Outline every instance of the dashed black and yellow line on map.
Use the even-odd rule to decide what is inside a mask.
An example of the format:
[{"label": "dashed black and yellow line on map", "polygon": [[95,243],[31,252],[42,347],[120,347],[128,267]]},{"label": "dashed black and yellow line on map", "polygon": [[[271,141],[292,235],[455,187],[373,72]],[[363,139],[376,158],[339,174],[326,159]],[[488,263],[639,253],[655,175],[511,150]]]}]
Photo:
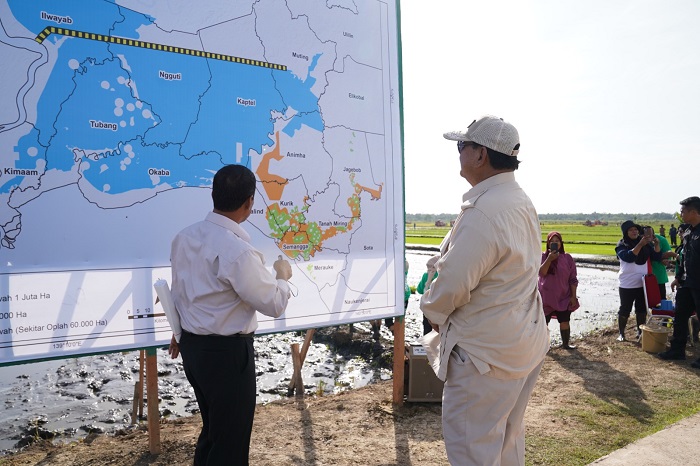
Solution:
[{"label": "dashed black and yellow line on map", "polygon": [[85,32],[51,26],[49,26],[36,36],[35,41],[41,44],[49,35],[53,34],[98,41],[159,51],[218,60],[247,65],[272,69],[277,70],[286,71],[287,67],[284,65],[221,54],[160,44],[113,36]]}]

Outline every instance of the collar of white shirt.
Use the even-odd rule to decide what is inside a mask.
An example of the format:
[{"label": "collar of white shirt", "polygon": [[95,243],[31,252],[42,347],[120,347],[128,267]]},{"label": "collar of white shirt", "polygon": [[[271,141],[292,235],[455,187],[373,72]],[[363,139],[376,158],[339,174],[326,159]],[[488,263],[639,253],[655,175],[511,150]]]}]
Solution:
[{"label": "collar of white shirt", "polygon": [[213,212],[209,212],[206,217],[205,220],[222,227],[227,229],[231,231],[243,240],[248,243],[250,243],[250,235],[236,222],[220,214]]},{"label": "collar of white shirt", "polygon": [[514,172],[503,172],[490,177],[474,186],[463,195],[463,202],[466,204],[471,199],[478,196],[492,187],[497,185],[515,181],[515,177]]}]

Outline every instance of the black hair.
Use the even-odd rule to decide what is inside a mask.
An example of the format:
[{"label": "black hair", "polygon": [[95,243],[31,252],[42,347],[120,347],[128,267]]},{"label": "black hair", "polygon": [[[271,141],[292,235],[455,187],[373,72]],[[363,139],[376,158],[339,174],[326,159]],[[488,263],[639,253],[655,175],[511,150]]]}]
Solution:
[{"label": "black hair", "polygon": [[212,188],[212,198],[215,209],[224,212],[231,212],[240,208],[249,198],[255,194],[256,182],[255,176],[251,170],[244,166],[240,165],[225,165],[215,173]]},{"label": "black hair", "polygon": [[686,207],[695,211],[700,214],[700,198],[696,196],[692,196],[680,201],[680,205]]},{"label": "black hair", "polygon": [[517,170],[520,162],[515,156],[510,156],[496,151],[487,147],[486,147],[489,158],[489,162],[492,168],[499,170],[503,169],[510,170]]}]

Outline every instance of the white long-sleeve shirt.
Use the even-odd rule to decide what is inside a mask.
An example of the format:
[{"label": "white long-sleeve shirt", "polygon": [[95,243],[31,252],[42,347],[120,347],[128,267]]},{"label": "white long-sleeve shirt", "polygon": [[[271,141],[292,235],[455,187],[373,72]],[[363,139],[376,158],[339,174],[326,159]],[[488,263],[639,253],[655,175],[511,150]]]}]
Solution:
[{"label": "white long-sleeve shirt", "polygon": [[205,219],[186,228],[176,235],[171,248],[172,282],[172,296],[184,330],[199,335],[230,335],[238,333],[253,333],[257,328],[256,310],[265,315],[277,318],[285,312],[290,293],[287,281],[275,278],[269,270],[265,268],[263,255],[250,244],[250,237],[239,224],[222,215],[210,212]]},{"label": "white long-sleeve shirt", "polygon": [[541,252],[541,235],[537,214],[529,198],[519,186],[512,171],[493,176],[476,185],[463,196],[462,211],[452,230],[441,246],[441,258],[436,265],[438,276],[421,300],[421,309],[430,321],[440,326],[439,368],[438,377],[445,379],[450,352],[457,345],[464,349],[480,372],[500,379],[515,379],[524,377],[541,362],[549,347],[549,335],[537,286]]}]

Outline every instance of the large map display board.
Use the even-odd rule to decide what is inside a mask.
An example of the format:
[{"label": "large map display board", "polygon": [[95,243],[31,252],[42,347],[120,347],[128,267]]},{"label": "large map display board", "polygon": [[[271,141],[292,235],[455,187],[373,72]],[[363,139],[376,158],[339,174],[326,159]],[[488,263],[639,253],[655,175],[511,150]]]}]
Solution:
[{"label": "large map display board", "polygon": [[259,334],[360,321],[403,313],[403,201],[397,10],[395,1],[357,0],[161,1],[117,0],[0,0],[0,269],[0,363],[167,344],[171,333],[151,285],[159,278],[170,280],[169,245],[176,232],[210,212],[212,175],[224,164],[244,164],[253,170],[258,181],[253,213],[244,226],[270,266],[280,254],[291,260],[293,297],[284,316],[275,320],[259,315]]}]

